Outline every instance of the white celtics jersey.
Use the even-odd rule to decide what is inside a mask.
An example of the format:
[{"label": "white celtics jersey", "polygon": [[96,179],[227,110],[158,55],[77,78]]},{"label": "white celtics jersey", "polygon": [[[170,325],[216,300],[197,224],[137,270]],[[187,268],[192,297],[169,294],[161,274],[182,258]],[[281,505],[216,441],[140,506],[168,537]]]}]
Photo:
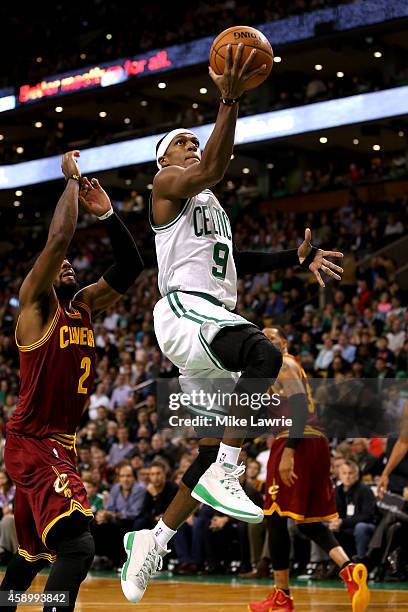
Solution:
[{"label": "white celtics jersey", "polygon": [[163,297],[173,290],[207,293],[223,303],[229,309],[235,308],[237,293],[237,280],[235,264],[233,258],[233,248],[231,227],[228,217],[215,196],[208,188],[186,201],[176,218],[167,224],[159,226],[153,224],[152,214],[150,214],[150,222],[156,235],[155,240],[158,263],[158,283],[160,292]]}]

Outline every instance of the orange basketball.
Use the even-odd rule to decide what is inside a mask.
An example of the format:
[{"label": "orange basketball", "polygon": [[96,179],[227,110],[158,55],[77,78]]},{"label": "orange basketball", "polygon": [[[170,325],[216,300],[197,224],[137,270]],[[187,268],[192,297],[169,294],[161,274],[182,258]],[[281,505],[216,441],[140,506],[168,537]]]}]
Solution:
[{"label": "orange basketball", "polygon": [[268,76],[272,70],[273,62],[273,51],[271,46],[265,35],[258,30],[254,28],[246,26],[235,26],[227,29],[217,36],[211,47],[209,60],[211,68],[218,74],[222,74],[224,70],[226,48],[229,43],[232,47],[232,55],[234,59],[238,44],[243,43],[245,46],[243,52],[241,65],[245,62],[252,50],[256,49],[257,53],[251,65],[251,70],[266,64],[267,68],[266,72],[248,80],[245,86],[246,89],[253,89],[262,83]]}]

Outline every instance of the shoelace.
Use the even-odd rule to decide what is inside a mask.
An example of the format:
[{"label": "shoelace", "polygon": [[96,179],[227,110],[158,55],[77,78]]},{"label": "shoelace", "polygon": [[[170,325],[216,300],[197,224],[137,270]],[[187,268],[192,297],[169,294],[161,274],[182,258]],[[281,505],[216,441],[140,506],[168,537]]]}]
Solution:
[{"label": "shoelace", "polygon": [[242,498],[245,494],[243,490],[239,481],[239,477],[244,473],[246,469],[245,465],[242,462],[241,465],[237,466],[236,469],[230,472],[226,472],[223,481],[226,490],[238,498]]},{"label": "shoelace", "polygon": [[147,555],[145,560],[138,573],[136,576],[141,588],[145,589],[147,585],[148,581],[154,573],[162,569],[163,565],[163,557],[155,551],[150,551]]}]

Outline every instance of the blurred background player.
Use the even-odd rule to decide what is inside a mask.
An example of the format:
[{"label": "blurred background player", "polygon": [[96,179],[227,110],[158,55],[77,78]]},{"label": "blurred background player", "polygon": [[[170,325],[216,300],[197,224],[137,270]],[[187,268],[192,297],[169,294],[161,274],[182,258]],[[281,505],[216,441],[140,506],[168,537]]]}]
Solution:
[{"label": "blurred background player", "polygon": [[[279,371],[282,361],[281,353],[258,328],[242,317],[233,313],[237,297],[237,275],[268,271],[302,264],[313,272],[324,287],[319,269],[339,280],[342,269],[325,259],[325,255],[341,257],[341,253],[328,252],[312,247],[310,230],[306,230],[305,240],[299,248],[276,253],[257,253],[237,252],[234,248],[230,223],[227,215],[210,188],[223,178],[231,158],[239,100],[244,91],[246,80],[263,71],[263,66],[252,72],[251,65],[255,50],[240,69],[243,45],[239,45],[234,61],[228,45],[224,74],[219,76],[210,69],[210,75],[221,93],[221,102],[215,126],[201,158],[198,139],[194,133],[183,128],[171,131],[157,144],[156,159],[160,170],[154,178],[152,195],[151,222],[155,237],[159,271],[158,282],[162,298],[154,308],[155,333],[161,349],[180,371],[180,385],[185,392],[201,387],[209,379],[237,380],[239,376],[231,373],[242,372],[234,391],[239,395],[264,392],[269,388]],[[161,556],[167,552],[166,546],[178,528],[196,508],[201,501],[232,517],[251,523],[262,522],[264,513],[246,495],[238,481],[246,467],[237,465],[243,435],[227,427],[221,445],[218,438],[202,435],[197,458],[184,474],[179,492],[153,531],[131,532],[125,536],[124,543],[129,558],[123,567],[121,581],[125,596],[134,603],[142,598],[149,578],[161,565]],[[230,407],[233,416],[248,417],[248,407],[240,414],[240,405]],[[208,414],[204,405],[193,408],[195,414]],[[227,413],[228,408],[218,406],[219,414]]]},{"label": "blurred background player", "polygon": [[[8,423],[5,450],[5,464],[16,486],[14,512],[19,548],[9,564],[1,586],[2,591],[26,591],[37,573],[49,562],[53,562],[44,591],[69,591],[69,606],[60,609],[73,610],[80,585],[86,576],[94,555],[94,544],[88,525],[93,515],[87,500],[85,489],[76,468],[75,434],[85,405],[93,388],[95,364],[95,342],[91,316],[115,303],[132,284],[144,266],[134,240],[111,206],[109,198],[96,179],[81,179],[77,159],[79,151],[65,153],[62,160],[62,171],[66,180],[66,187],[56,207],[49,230],[47,243],[23,282],[19,292],[20,314],[16,329],[16,341],[20,354],[20,394],[16,410]],[[96,215],[106,229],[111,242],[115,263],[97,282],[80,290],[72,266],[66,258],[67,251],[76,229],[79,200],[88,213]],[[58,604],[52,603],[43,610],[60,610]]]},{"label": "blurred background player", "polygon": [[316,423],[315,407],[306,373],[294,356],[288,353],[288,341],[285,333],[279,326],[262,330],[272,343],[279,347],[283,356],[283,364],[273,389],[282,399],[279,409],[279,414],[290,416],[293,421],[292,427],[277,434],[271,448],[267,471],[265,508],[269,537],[269,546],[274,574],[275,587],[265,600],[249,604],[250,612],[289,611],[295,609],[289,588],[289,567],[290,541],[287,523],[288,516],[295,520],[301,533],[318,544],[341,569],[339,574],[351,596],[353,612],[365,612],[369,602],[369,594],[367,586],[367,569],[362,563],[356,564],[351,561],[333,534],[322,522],[337,519],[335,491],[330,476],[330,451],[327,439]]},{"label": "blurred background player", "polygon": [[377,484],[377,488],[378,496],[382,499],[389,486],[389,478],[392,473],[408,453],[408,401],[405,401],[401,421],[400,434],[395,443],[383,472]]}]

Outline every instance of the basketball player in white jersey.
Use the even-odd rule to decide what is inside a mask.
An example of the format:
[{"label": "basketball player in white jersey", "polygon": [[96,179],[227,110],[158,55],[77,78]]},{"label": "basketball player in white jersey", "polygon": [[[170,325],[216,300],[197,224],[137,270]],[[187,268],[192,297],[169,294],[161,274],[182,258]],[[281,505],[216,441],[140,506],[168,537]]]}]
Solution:
[{"label": "basketball player in white jersey", "polygon": [[[320,284],[324,285],[318,269],[339,280],[342,269],[324,258],[328,255],[341,257],[341,253],[321,251],[310,244],[310,230],[306,230],[305,240],[299,248],[278,253],[241,253],[234,249],[229,219],[210,188],[221,181],[226,171],[232,154],[239,99],[243,93],[246,80],[264,71],[266,67],[250,70],[255,50],[240,69],[243,45],[239,45],[234,62],[230,45],[227,49],[224,75],[217,75],[210,69],[210,75],[221,93],[220,107],[214,129],[201,156],[198,139],[194,133],[184,128],[171,131],[157,144],[156,157],[159,170],[154,179],[151,202],[150,221],[155,234],[159,273],[158,280],[162,298],[154,308],[154,320],[156,337],[163,353],[179,368],[181,388],[186,392],[214,383],[219,379],[229,379],[234,385],[236,395],[266,392],[278,374],[282,363],[282,354],[258,328],[233,312],[237,296],[237,275],[269,271],[302,264],[316,275]],[[198,457],[186,471],[177,495],[154,529],[127,533],[123,541],[128,557],[121,574],[122,590],[129,601],[138,602],[142,598],[150,577],[162,564],[162,556],[167,552],[167,544],[178,528],[196,508],[201,501],[232,517],[251,523],[262,522],[264,512],[248,498],[238,480],[246,468],[237,465],[244,434],[239,437],[232,427],[226,427],[222,442],[207,432],[200,441]],[[213,413],[248,417],[248,406],[244,410],[239,403],[230,407],[217,406]],[[195,405],[190,408],[194,414],[208,414],[207,406]]]}]

